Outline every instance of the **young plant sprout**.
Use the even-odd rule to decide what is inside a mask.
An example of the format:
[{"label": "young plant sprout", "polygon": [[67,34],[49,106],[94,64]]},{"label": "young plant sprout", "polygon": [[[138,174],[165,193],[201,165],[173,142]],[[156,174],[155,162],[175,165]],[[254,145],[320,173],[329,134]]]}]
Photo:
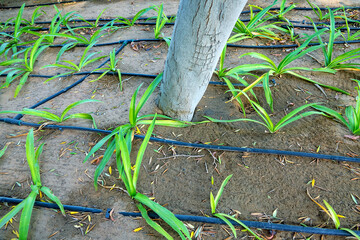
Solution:
[{"label": "young plant sprout", "polygon": [[345,111],[345,115],[347,119],[347,120],[339,113],[334,110],[324,106],[317,105],[311,106],[317,110],[324,112],[326,116],[331,117],[336,119],[346,126],[354,135],[360,135],[360,81],[355,79],[351,79],[356,82],[357,82],[358,87],[355,87],[355,88],[357,92],[356,103],[355,107],[351,106],[346,107]]},{"label": "young plant sprout", "polygon": [[33,109],[24,108],[22,111],[0,111],[0,114],[13,113],[27,115],[35,116],[43,118],[47,120],[48,120],[59,123],[63,122],[69,119],[76,119],[74,118],[83,119],[88,119],[92,121],[95,128],[97,128],[95,121],[95,120],[90,114],[86,113],[77,113],[66,116],[69,111],[80,104],[92,102],[102,102],[98,100],[88,99],[84,99],[86,100],[81,100],[73,103],[66,107],[62,113],[60,117],[50,112]]},{"label": "young plant sprout", "polygon": [[[360,70],[360,63],[343,63],[351,60],[360,58],[360,48],[354,49],[344,53],[333,59],[334,40],[343,34],[335,28],[335,21],[333,11],[329,9],[330,19],[329,34],[329,38],[327,44],[327,48],[319,34],[317,37],[319,42],[321,46],[324,57],[324,64],[325,68],[329,69],[338,70],[356,70],[356,71]],[[311,20],[313,19],[308,18],[313,24],[313,26],[316,32],[318,31],[316,24]]]},{"label": "young plant sprout", "polygon": [[116,67],[117,64],[119,60],[117,59],[116,58],[116,52],[114,48],[113,51],[109,53],[110,63],[106,64],[107,66],[108,67],[98,68],[93,71],[93,72],[102,70],[106,70],[96,79],[89,82],[93,82],[96,81],[100,79],[108,73],[110,72],[117,73],[117,74],[119,81],[120,87],[120,91],[122,91],[122,80],[121,73],[120,69]]},{"label": "young plant sprout", "polygon": [[[232,176],[233,175],[229,175],[222,183],[222,184],[215,198],[214,197],[212,192],[210,192],[210,200],[211,212],[213,216],[218,218],[225,222],[230,228],[232,231],[235,238],[237,238],[237,235],[236,230],[232,223],[227,219],[229,219],[237,223],[245,229],[258,240],[261,240],[261,238],[242,222],[233,216],[226,214],[222,213],[218,213],[216,212],[216,208],[224,189],[226,185]],[[213,180],[212,183],[213,185]]]},{"label": "young plant sprout", "polygon": [[72,74],[76,72],[80,72],[83,67],[107,56],[104,56],[106,55],[93,58],[92,57],[101,52],[97,52],[88,54],[89,51],[93,46],[96,42],[95,42],[86,47],[80,59],[80,61],[78,65],[75,64],[71,61],[67,60],[63,60],[62,62],[67,64],[68,65],[63,64],[59,64],[57,63],[44,66],[42,68],[54,67],[63,68],[70,70],[71,71],[63,73],[52,77],[46,80],[45,82],[47,82],[54,79],[55,78]]},{"label": "young plant sprout", "polygon": [[263,19],[264,15],[268,14],[269,9],[277,3],[277,0],[275,0],[274,3],[263,9],[257,7],[262,10],[256,14],[253,13],[253,7],[257,6],[250,5],[250,21],[246,24],[239,19],[238,19],[233,30],[236,34],[231,37],[231,42],[236,42],[248,38],[253,38],[257,37],[271,39],[271,40],[278,39],[278,35],[271,29],[276,29],[285,32],[286,30],[274,24],[263,25],[269,18],[273,18],[275,16],[270,14],[272,16],[267,18]]},{"label": "young plant sprout", "polygon": [[[98,178],[104,169],[106,165],[109,161],[114,152],[116,144],[115,143],[115,135],[121,131],[123,132],[127,142],[132,142],[137,126],[143,124],[147,125],[151,124],[153,120],[145,118],[154,118],[155,114],[151,114],[142,116],[138,116],[140,111],[147,101],[155,89],[162,79],[162,73],[155,78],[155,79],[148,87],[143,95],[140,99],[136,105],[136,100],[138,92],[141,86],[138,87],[132,97],[130,105],[129,114],[129,123],[120,126],[113,130],[112,133],[106,136],[102,139],[93,147],[85,158],[84,163],[107,142],[108,142],[106,150],[103,156],[101,161],[96,170],[94,176],[94,185],[97,189],[98,182]],[[191,126],[197,123],[186,122],[172,119],[164,115],[156,115],[164,119],[156,119],[155,125],[167,126],[172,127],[184,127]]]},{"label": "young plant sprout", "polygon": [[280,129],[288,124],[307,116],[308,116],[316,114],[324,115],[320,112],[316,111],[310,111],[299,114],[302,111],[307,108],[317,105],[317,103],[315,103],[307,104],[297,108],[286,115],[281,119],[278,123],[274,124],[269,115],[264,108],[263,108],[257,103],[248,98],[249,101],[253,108],[256,112],[261,118],[262,122],[257,120],[244,118],[239,119],[227,120],[223,120],[215,119],[207,116],[203,116],[213,122],[225,123],[242,121],[253,122],[264,126],[268,129],[270,133],[274,133],[278,131]]},{"label": "young plant sprout", "polygon": [[4,148],[3,146],[3,149],[0,150],[0,158],[4,155],[6,150],[9,144],[10,146],[11,142],[7,142],[9,143],[5,144]]},{"label": "young plant sprout", "polygon": [[48,187],[42,185],[40,177],[40,170],[39,159],[42,152],[44,143],[39,146],[35,152],[34,145],[34,136],[32,128],[28,134],[26,141],[26,154],[27,160],[30,170],[33,184],[31,186],[31,192],[27,198],[20,203],[14,208],[4,216],[0,220],[0,228],[4,226],[8,222],[19,212],[22,210],[19,227],[19,240],[27,240],[28,232],[30,225],[32,212],[34,204],[36,198],[41,192],[45,194],[49,199],[57,204],[60,209],[62,214],[65,216],[65,212],[63,206],[60,201],[52,192]]},{"label": "young plant sprout", "polygon": [[7,73],[6,79],[4,83],[0,86],[0,88],[7,88],[15,79],[20,78],[19,83],[14,93],[14,97],[16,97],[26,82],[29,76],[34,70],[35,63],[40,54],[49,46],[47,45],[41,45],[44,37],[40,37],[35,43],[32,47],[26,48],[24,54],[24,58],[17,58],[11,59],[1,62],[0,61],[0,66],[12,66],[7,68],[0,72],[0,74]]}]

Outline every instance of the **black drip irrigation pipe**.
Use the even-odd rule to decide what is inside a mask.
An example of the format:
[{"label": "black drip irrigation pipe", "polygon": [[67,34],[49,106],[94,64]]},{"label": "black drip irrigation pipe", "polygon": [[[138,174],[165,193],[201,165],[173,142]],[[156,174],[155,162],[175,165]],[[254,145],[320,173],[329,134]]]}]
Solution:
[{"label": "black drip irrigation pipe", "polygon": [[[74,83],[56,93],[40,101],[34,105],[28,108],[32,109],[35,108],[60,95],[63,93],[64,93],[76,86],[85,80],[91,74],[86,74],[86,75]],[[116,55],[126,46],[128,42],[126,41],[124,41],[121,46],[116,52],[115,55]],[[103,62],[98,68],[100,68],[105,65],[109,60],[110,62],[110,58],[109,58]],[[14,118],[18,120],[22,118],[24,116],[21,114],[19,114]],[[119,45],[119,42],[118,43]]]},{"label": "black drip irrigation pipe", "polygon": [[[282,45],[265,45],[257,46],[245,45],[231,44],[227,44],[228,47],[232,47],[247,48],[267,49],[278,48],[291,48],[300,47],[296,44]],[[333,45],[334,44],[351,44],[360,43],[360,40],[353,40],[351,41],[334,41]],[[309,43],[308,46],[311,46],[320,45],[319,43]],[[323,42],[326,43],[328,42]]]},{"label": "black drip irrigation pipe", "polygon": [[[277,224],[269,222],[265,222],[251,221],[241,220],[247,227],[263,229],[272,230],[284,231],[291,232],[298,232],[312,234],[326,235],[347,236],[352,236],[351,234],[343,230],[322,228],[309,227],[297,226],[295,225]],[[183,215],[175,214],[175,217],[182,221],[186,221],[206,223],[215,224],[227,224],[219,218],[188,215]],[[126,216],[137,217],[141,217],[141,213],[127,212],[119,212],[120,215]],[[150,212],[148,214],[150,218],[156,219],[160,217],[156,213]],[[234,225],[240,226],[239,224],[232,220],[228,220]],[[353,231],[359,235],[360,231]]]},{"label": "black drip irrigation pipe", "polygon": [[[241,220],[247,227],[254,228],[262,229],[283,231],[292,232],[299,232],[303,233],[324,235],[347,236],[352,236],[351,234],[345,231],[336,229],[332,229],[298,226],[294,225],[278,224],[268,222],[264,222],[252,221]],[[183,215],[175,214],[175,217],[182,221],[186,221],[206,223],[213,224],[227,224],[218,218],[189,215]],[[100,209],[79,206],[67,205],[63,205],[65,210],[81,212],[101,213],[104,211]],[[35,201],[34,205],[36,206],[55,209],[59,209],[57,204]],[[0,197],[0,202],[5,202],[9,203],[18,204],[24,200],[24,199],[11,198],[7,197]],[[141,217],[141,213],[127,212],[120,212],[118,213],[124,216]],[[156,219],[160,217],[156,213],[150,212],[148,214],[150,218]],[[110,218],[110,213],[111,209],[109,207],[106,212],[106,218]],[[234,225],[239,225],[236,221],[228,220]],[[360,231],[353,231],[357,234],[360,235]]]},{"label": "black drip irrigation pipe", "polygon": [[[100,213],[104,211],[100,209],[91,208],[80,206],[67,205],[63,205],[63,206],[65,210],[74,211],[83,212]],[[59,209],[58,205],[57,204],[49,203],[45,202],[35,201],[35,206],[44,207],[46,208]],[[17,204],[23,201],[24,199],[11,198],[7,197],[0,197],[0,202],[4,202]]]},{"label": "black drip irrigation pipe", "polygon": [[[121,72],[121,75],[124,76],[131,76],[140,77],[151,78],[155,78],[158,76],[156,75],[149,74],[131,73]],[[66,75],[61,76],[63,77],[67,77],[77,75],[100,75],[105,73],[103,72],[94,71],[92,72],[83,72]],[[30,74],[29,77],[49,78],[54,77],[53,75],[44,75],[34,74]],[[211,85],[226,86],[228,85],[224,82],[210,81],[209,84]],[[245,87],[245,85],[241,83],[233,83],[232,82],[233,86],[241,87]],[[118,73],[108,72],[104,75],[110,75],[114,76]],[[260,84],[258,84],[253,87],[264,87]],[[0,77],[5,77],[8,75],[6,74],[1,74]],[[273,81],[273,85],[275,85],[277,83]]]},{"label": "black drip irrigation pipe", "polygon": [[[50,5],[63,4],[72,3],[88,1],[89,0],[73,0],[71,1],[67,1],[57,2],[49,3],[37,4],[29,5],[25,5],[25,7],[31,7],[46,6]],[[0,9],[6,9],[21,8],[21,6],[0,6]]]},{"label": "black drip irrigation pipe", "polygon": [[[294,25],[290,27],[297,28],[311,29],[315,29],[314,28],[313,26],[301,25]],[[349,30],[360,30],[360,28],[358,27],[348,27]],[[347,30],[347,27],[345,26],[341,27],[336,28],[342,30]],[[329,28],[327,27],[321,26],[317,26],[317,29]],[[281,27],[285,28],[290,25],[281,25]]]},{"label": "black drip irrigation pipe", "polygon": [[[360,163],[360,158],[355,158],[340,156],[312,153],[305,152],[287,151],[271,149],[249,148],[226,146],[215,145],[211,145],[195,143],[190,143],[173,140],[151,137],[150,141],[186,147],[208,149],[222,151],[243,152],[263,154],[283,155],[312,158],[319,159],[325,159],[329,160],[349,162]],[[109,134],[113,131],[105,130],[73,126],[51,125],[46,125],[42,128],[56,129],[61,131],[64,130],[74,130],[85,131]],[[40,127],[41,124],[27,122],[12,118],[0,118],[0,122],[3,122],[20,126]],[[140,139],[144,139],[144,135],[134,135],[134,137]]]},{"label": "black drip irrigation pipe", "polygon": [[[310,7],[311,8],[303,7],[296,7],[291,10],[309,11],[313,11],[314,10]],[[345,10],[352,9],[360,9],[360,7],[345,7]],[[278,7],[274,8],[270,8],[269,11],[280,10],[280,8]],[[333,8],[328,8],[331,10],[335,10],[341,8],[342,10],[342,7],[331,7]],[[249,10],[245,11],[242,11],[241,14],[245,14],[250,13],[252,12]],[[253,12],[259,12],[262,10],[258,9],[253,9],[252,13]],[[323,11],[324,9],[325,11],[329,9],[327,8],[318,8]],[[285,10],[287,8],[286,6]]]}]

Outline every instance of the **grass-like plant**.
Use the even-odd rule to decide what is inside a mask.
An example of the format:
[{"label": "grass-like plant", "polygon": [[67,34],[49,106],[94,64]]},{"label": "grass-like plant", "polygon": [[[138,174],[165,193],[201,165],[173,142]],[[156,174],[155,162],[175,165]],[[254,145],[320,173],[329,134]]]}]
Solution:
[{"label": "grass-like plant", "polygon": [[349,26],[349,21],[347,17],[345,7],[343,7],[344,16],[343,14],[343,16],[345,21],[346,31],[346,38],[343,33],[342,35],[345,41],[352,41],[359,40],[360,38],[360,30],[355,32],[354,34],[351,34],[351,30]]},{"label": "grass-like plant", "polygon": [[109,72],[117,73],[117,74],[119,81],[120,87],[120,91],[122,91],[122,80],[121,73],[120,69],[116,66],[119,60],[117,59],[116,58],[116,52],[114,48],[113,50],[109,55],[110,62],[106,64],[107,66],[108,67],[99,68],[95,69],[94,72],[97,71],[104,70],[104,72],[96,79],[89,82],[93,82],[96,81],[100,79],[104,76]]},{"label": "grass-like plant", "polygon": [[84,18],[82,16],[78,15],[79,16],[78,18],[87,23],[88,25],[89,23],[89,27],[92,28],[97,28],[99,26],[99,22],[101,18],[101,17],[106,10],[106,9],[107,8],[103,9],[97,17],[94,22],[90,21],[88,21]]},{"label": "grass-like plant", "polygon": [[113,22],[116,23],[120,23],[124,24],[129,27],[133,26],[139,18],[149,11],[152,10],[152,7],[148,7],[148,8],[143,9],[136,13],[135,15],[132,19],[126,18],[120,16]]},{"label": "grass-like plant", "polygon": [[173,239],[160,225],[151,219],[148,215],[144,205],[151,209],[175,231],[177,232],[181,239],[191,239],[189,232],[185,225],[181,221],[176,218],[174,214],[164,207],[157,203],[151,200],[145,195],[138,192],[136,188],[142,160],[147,146],[156,122],[156,114],[155,114],[138,152],[134,167],[132,165],[130,155],[132,142],[127,140],[130,138],[127,136],[129,133],[120,129],[119,133],[115,134],[115,143],[117,168],[118,168],[120,177],[124,184],[130,197],[138,202],[137,206],[147,223],[167,239]]},{"label": "grass-like plant", "polygon": [[[325,14],[324,15],[320,7],[314,3],[312,3],[308,0],[306,0],[311,8],[312,8],[313,11],[319,19],[321,21],[325,20],[330,18],[330,11],[331,11],[329,8],[329,12]],[[338,11],[342,9],[341,7],[336,9],[333,11]]]},{"label": "grass-like plant", "polygon": [[41,45],[43,40],[43,36],[37,40],[33,46],[26,49],[24,53],[24,58],[19,58],[11,59],[1,62],[0,61],[0,66],[11,66],[3,70],[0,73],[1,74],[7,73],[6,79],[4,83],[0,86],[0,89],[8,87],[15,79],[20,78],[19,83],[15,90],[14,97],[16,97],[26,82],[29,76],[34,70],[35,63],[40,54],[49,46],[47,45]]},{"label": "grass-like plant", "polygon": [[45,6],[38,6],[33,12],[30,20],[22,19],[22,21],[26,24],[31,26],[35,26],[36,25],[35,21],[41,16],[47,13],[42,9]]},{"label": "grass-like plant", "polygon": [[276,132],[283,127],[291,123],[304,117],[312,115],[317,114],[323,115],[324,114],[318,111],[309,111],[301,113],[299,113],[307,108],[317,105],[317,103],[314,103],[306,104],[295,109],[284,116],[279,122],[275,124],[271,119],[269,114],[268,114],[264,108],[254,101],[250,99],[248,99],[253,108],[263,121],[257,121],[259,120],[245,118],[228,120],[221,120],[212,118],[208,116],[203,116],[205,117],[211,121],[214,122],[222,123],[237,122],[241,121],[257,123],[266,127],[270,133],[274,133]]},{"label": "grass-like plant", "polygon": [[360,135],[360,81],[355,79],[351,79],[357,82],[358,86],[355,88],[357,92],[356,104],[355,107],[351,106],[347,106],[345,110],[345,114],[346,118],[344,117],[339,113],[334,110],[324,106],[316,105],[312,107],[314,108],[325,113],[328,117],[332,117],[336,119],[346,126],[352,133],[356,135]]},{"label": "grass-like plant", "polygon": [[272,17],[279,19],[280,20],[281,20],[285,21],[289,23],[288,19],[286,17],[285,19],[285,14],[289,12],[296,7],[296,4],[292,3],[289,7],[286,7],[286,4],[287,0],[282,0],[280,6],[279,10],[274,12],[276,12],[276,15]]},{"label": "grass-like plant", "polygon": [[[236,230],[232,223],[227,219],[229,219],[237,223],[245,229],[252,235],[257,239],[261,240],[261,238],[248,227],[246,225],[236,218],[230,215],[222,213],[218,213],[216,212],[216,208],[224,189],[226,185],[232,176],[233,175],[229,175],[222,183],[220,188],[215,198],[212,192],[210,192],[210,200],[211,212],[213,216],[218,218],[225,222],[230,228],[232,231],[235,238],[237,238],[237,235]],[[212,183],[213,185],[213,180]]]},{"label": "grass-like plant", "polygon": [[163,10],[163,4],[160,4],[160,6],[155,6],[151,7],[152,9],[158,13],[156,20],[156,22],[154,30],[154,35],[156,39],[161,38],[160,36],[162,28],[164,27],[166,23],[169,23],[173,21],[175,19],[169,19],[166,15]]},{"label": "grass-like plant", "polygon": [[[265,73],[255,81],[251,84],[257,84],[263,82],[266,99],[272,110],[273,108],[273,101],[270,90],[269,85],[269,80],[270,76],[280,76],[285,74],[289,74],[301,79],[305,80],[314,84],[340,92],[347,94],[349,93],[341,89],[335,87],[320,83],[316,81],[295,72],[293,72],[298,70],[303,71],[317,71],[329,73],[335,73],[336,71],[332,69],[326,68],[318,68],[296,67],[286,67],[295,60],[300,58],[306,54],[324,46],[320,45],[310,47],[306,49],[308,45],[313,38],[322,34],[327,30],[325,29],[321,29],[310,36],[306,39],[302,45],[282,59],[278,65],[277,65],[268,57],[263,54],[252,52],[243,54],[238,58],[242,58],[248,56],[254,57],[265,61],[265,63],[257,64],[246,64],[238,66],[228,71],[227,74],[235,74],[233,73],[242,74],[247,73],[252,71],[265,70],[269,71]],[[238,97],[243,93],[241,92],[235,97]]]},{"label": "grass-like plant", "polygon": [[[343,34],[335,27],[335,20],[333,12],[330,8],[329,10],[330,17],[329,34],[329,38],[326,45],[324,43],[320,35],[316,35],[321,46],[322,51],[324,56],[324,66],[329,69],[340,70],[360,70],[360,63],[343,63],[351,60],[360,58],[360,48],[355,49],[344,53],[334,58],[333,57],[334,42],[336,38]],[[308,18],[313,24],[315,31],[319,31],[316,25],[311,18]]]},{"label": "grass-like plant", "polygon": [[60,68],[64,68],[70,70],[70,71],[56,75],[46,80],[45,82],[47,82],[56,78],[63,76],[72,74],[76,72],[80,72],[83,67],[107,56],[101,56],[93,58],[93,56],[101,52],[96,52],[88,54],[89,51],[93,46],[96,42],[95,42],[86,47],[80,59],[80,61],[78,65],[77,65],[71,61],[67,60],[60,61],[62,62],[67,64],[68,65],[58,63],[46,65],[41,68],[55,67]]},{"label": "grass-like plant", "polygon": [[49,199],[57,204],[61,211],[65,217],[65,212],[63,206],[60,201],[52,192],[48,187],[42,185],[40,175],[40,171],[39,158],[43,150],[44,143],[39,146],[35,152],[34,145],[34,136],[32,128],[28,134],[26,141],[26,154],[27,160],[30,170],[33,184],[31,186],[31,192],[27,198],[25,199],[9,212],[4,216],[0,220],[0,228],[4,226],[8,222],[19,212],[22,210],[19,227],[19,240],[27,240],[28,232],[30,225],[32,212],[35,200],[37,196],[41,192],[45,194]]},{"label": "grass-like plant", "polygon": [[[115,135],[120,133],[118,131],[123,131],[126,136],[127,142],[131,142],[135,133],[137,126],[143,124],[148,125],[152,123],[153,114],[138,116],[140,111],[162,79],[162,73],[155,78],[155,79],[148,87],[143,95],[140,99],[136,105],[136,100],[138,92],[141,86],[138,87],[132,97],[130,105],[129,114],[129,123],[124,124],[118,127],[112,131],[112,133],[106,136],[102,139],[90,150],[88,155],[85,157],[84,162],[86,162],[96,152],[101,149],[104,144],[107,143],[107,147],[104,153],[102,160],[99,164],[95,171],[94,176],[94,185],[96,189],[98,184],[98,178],[103,171],[106,165],[109,161],[114,152],[116,144],[115,143]],[[194,125],[194,123],[191,123],[182,121],[174,120],[169,117],[162,115],[156,115],[164,119],[156,119],[155,125],[167,126],[172,127],[184,127]]]},{"label": "grass-like plant", "polygon": [[95,128],[97,128],[95,121],[91,114],[85,113],[78,113],[67,115],[68,112],[75,107],[81,104],[92,102],[100,102],[102,101],[91,99],[84,99],[86,100],[81,100],[73,103],[67,106],[64,110],[60,116],[58,116],[52,113],[35,109],[24,108],[22,111],[12,111],[10,110],[0,111],[0,114],[4,114],[13,113],[27,115],[35,116],[39,117],[55,122],[60,123],[70,119],[76,119],[74,118],[83,119],[88,119],[92,121]]},{"label": "grass-like plant", "polygon": [[10,142],[4,145],[6,146],[2,147],[4,148],[0,150],[0,158],[4,155],[7,148],[10,143]]},{"label": "grass-like plant", "polygon": [[250,21],[246,24],[239,19],[237,21],[233,30],[236,34],[231,38],[232,42],[240,41],[246,38],[253,38],[257,37],[271,39],[271,40],[278,39],[278,35],[271,29],[276,29],[282,31],[286,31],[286,30],[274,24],[270,24],[264,25],[264,24],[269,18],[273,18],[274,15],[269,16],[271,17],[263,18],[263,17],[268,14],[269,9],[276,4],[278,0],[275,0],[272,4],[267,7],[263,9],[259,12],[255,14],[253,11],[253,7],[260,8],[256,6],[250,5]]}]

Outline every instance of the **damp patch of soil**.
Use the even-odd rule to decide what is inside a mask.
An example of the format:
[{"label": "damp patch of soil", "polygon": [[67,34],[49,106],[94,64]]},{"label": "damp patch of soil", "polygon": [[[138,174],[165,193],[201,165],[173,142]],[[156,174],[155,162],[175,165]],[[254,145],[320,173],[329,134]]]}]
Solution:
[{"label": "damp patch of soil", "polygon": [[[145,154],[138,183],[139,192],[147,194],[176,214],[211,215],[209,196],[211,191],[216,192],[227,175],[233,175],[226,187],[218,206],[218,212],[237,214],[238,219],[334,228],[330,219],[309,197],[307,192],[321,204],[324,199],[340,214],[346,217],[340,219],[343,227],[360,227],[359,205],[354,202],[352,196],[359,196],[360,164],[288,156],[207,150],[189,148],[151,142]],[[35,207],[29,232],[29,239],[157,239],[162,238],[140,218],[125,217],[118,213],[122,211],[132,212],[137,210],[134,202],[128,196],[118,176],[114,159],[108,164],[100,179],[101,185],[96,192],[93,183],[93,177],[96,165],[83,161],[89,149],[105,135],[79,131],[42,129],[36,132],[36,144],[45,143],[44,150],[40,160],[42,183],[53,190],[64,204],[99,208],[105,212],[108,208],[113,209],[112,219],[105,219],[105,213],[96,214],[67,212],[66,218],[54,210]],[[355,157],[360,157],[359,139],[349,138],[350,132],[338,122],[315,114],[290,124],[274,134],[267,133],[264,127],[249,122],[225,123],[207,123],[179,129],[164,127],[156,127],[153,134],[157,137],[195,143],[308,152]],[[60,115],[66,105],[82,99],[96,99],[102,102],[80,105],[70,112],[81,112],[92,113],[99,129],[111,129],[128,122],[128,111],[132,94],[141,83],[140,96],[154,79],[123,75],[123,92],[116,76],[107,76],[93,82],[98,76],[92,75],[79,85],[37,108]],[[347,90],[352,95],[344,95],[312,84],[288,75],[274,78],[276,85],[272,87],[274,102],[274,111],[271,116],[275,123],[293,109],[309,102],[318,102],[343,113],[346,106],[355,104],[355,83],[350,79],[360,79],[360,72],[340,71],[335,74],[308,72],[301,73],[319,82]],[[5,154],[0,160],[0,196],[26,198],[30,191],[31,180],[25,154],[25,140],[29,127],[13,125],[0,122],[0,150],[6,143],[11,142]],[[165,42],[138,42],[126,46],[117,56],[119,68],[124,72],[156,75],[163,71],[168,47]],[[79,80],[82,76],[71,76],[53,80],[46,83],[44,78],[30,77],[17,98],[13,98],[17,82],[0,91],[0,110],[19,110],[30,106]],[[85,18],[95,18],[106,7],[103,18],[126,17],[134,16],[139,10],[152,5],[159,5],[162,1],[89,1],[56,5],[63,12],[76,11]],[[226,87],[210,85],[198,106],[193,121],[202,121],[207,116],[220,119],[234,119],[244,117],[238,106],[233,100]],[[293,49],[246,49],[229,47],[226,54],[225,66],[230,68],[246,63],[260,63],[256,58],[238,58],[241,54],[254,51],[265,54],[278,63]],[[136,25],[130,28],[123,28],[103,36],[98,43],[115,42],[120,40],[153,38],[153,26]],[[231,230],[224,226],[188,222],[190,231],[201,230],[200,239],[229,239]],[[62,69],[40,68],[55,61],[59,48],[48,48],[38,59],[35,73],[49,75],[61,73]],[[321,49],[293,62],[291,66],[321,67],[323,56]],[[275,233],[273,239],[306,239],[310,234],[261,231],[256,232],[268,237]],[[19,214],[13,223],[0,230],[0,239],[10,239],[15,237],[13,230],[18,229]],[[159,90],[157,88],[140,114],[160,112],[156,105]],[[65,53],[62,59],[78,61],[85,48],[77,47]],[[167,15],[176,15],[178,1],[165,1],[164,10]],[[307,16],[315,17],[311,12],[291,11],[287,17],[294,20],[303,20]],[[18,9],[1,9],[0,16],[1,22],[16,16]],[[89,51],[105,55],[122,45],[95,47]],[[336,45],[333,51],[338,55],[352,49],[359,48],[359,44],[348,45]],[[74,119],[61,124],[74,126],[91,127],[91,121]],[[245,45],[272,45],[271,40],[253,39],[240,42]],[[55,13],[53,6],[43,7],[46,14],[40,17],[39,21],[50,20]],[[261,105],[267,106],[262,88],[256,88],[255,92]],[[247,118],[261,120],[247,103]],[[4,215],[11,209],[11,205],[1,203],[0,216]],[[142,141],[138,139],[134,141],[132,156],[135,157]],[[85,66],[84,71],[91,71],[98,67],[103,60]],[[36,123],[42,119],[25,115],[21,120]],[[29,19],[35,8],[25,8],[24,17]],[[166,26],[162,32],[167,36],[171,36],[173,26]],[[343,239],[342,237],[312,236],[311,239]],[[267,1],[257,0],[251,3],[263,7],[267,5]],[[4,6],[15,6],[15,1],[0,1]],[[237,231],[241,239],[253,239],[245,233]],[[23,1],[27,4],[36,4],[50,1]],[[308,30],[295,29],[299,34],[312,33]],[[306,1],[299,0],[299,6],[307,7]],[[138,128],[142,135],[146,132],[146,126]],[[91,160],[104,154],[103,148]],[[146,16],[155,16],[155,12],[148,12]],[[0,117],[15,117],[11,113]],[[219,81],[214,74],[212,81]],[[215,182],[211,185],[211,176]],[[174,232],[166,228],[174,236]]]}]

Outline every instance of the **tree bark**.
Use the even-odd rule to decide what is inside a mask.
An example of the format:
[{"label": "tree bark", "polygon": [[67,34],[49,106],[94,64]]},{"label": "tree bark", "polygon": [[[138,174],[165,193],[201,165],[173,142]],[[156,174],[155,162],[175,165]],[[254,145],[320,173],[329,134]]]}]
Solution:
[{"label": "tree bark", "polygon": [[167,115],[182,120],[191,121],[196,107],[204,94],[222,51],[243,8],[248,0],[181,0],[180,2],[170,46],[165,65],[162,84],[160,90],[159,108]]}]

